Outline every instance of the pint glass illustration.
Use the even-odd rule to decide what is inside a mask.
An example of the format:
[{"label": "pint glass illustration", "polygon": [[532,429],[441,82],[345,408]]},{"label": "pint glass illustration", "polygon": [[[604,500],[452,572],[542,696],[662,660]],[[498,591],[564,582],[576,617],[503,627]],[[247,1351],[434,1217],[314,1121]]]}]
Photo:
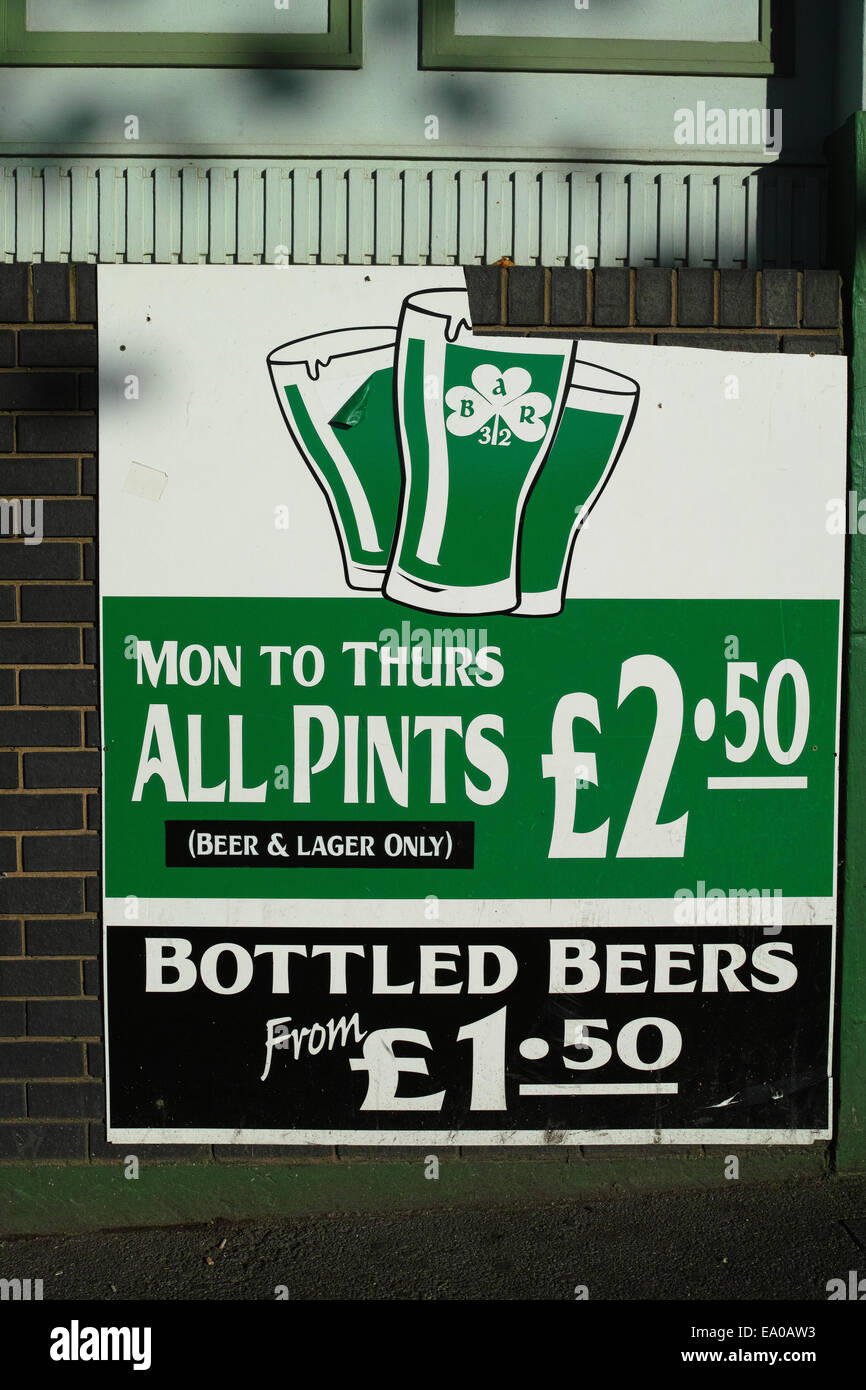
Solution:
[{"label": "pint glass illustration", "polygon": [[395,401],[404,478],[397,532],[384,592],[391,599],[434,612],[470,614],[512,611],[518,602],[518,555],[524,506],[553,442],[563,409],[575,348],[574,342],[473,336],[466,291],[431,290],[414,293],[404,302],[397,338]]},{"label": "pint glass illustration", "polygon": [[340,543],[347,582],[353,588],[378,591],[382,586],[394,534],[402,480],[393,413],[393,373],[396,330],[391,326],[337,330],[294,340],[274,349],[267,358],[272,382],[291,436],[325,494]]},{"label": "pint glass illustration", "polygon": [[527,502],[520,542],[519,584],[521,597],[516,614],[547,615],[562,612],[573,550],[578,533],[609,479],[625,444],[636,410],[639,394],[637,382],[615,371],[575,360],[566,403],[556,437]]}]

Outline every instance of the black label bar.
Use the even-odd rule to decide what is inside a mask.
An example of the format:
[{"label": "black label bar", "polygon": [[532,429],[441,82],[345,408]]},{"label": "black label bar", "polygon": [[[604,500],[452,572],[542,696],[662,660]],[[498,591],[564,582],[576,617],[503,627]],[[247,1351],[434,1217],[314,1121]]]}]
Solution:
[{"label": "black label bar", "polygon": [[474,822],[359,821],[277,821],[173,820],[165,822],[166,867],[241,867],[332,868],[443,868],[470,869],[474,867]]}]

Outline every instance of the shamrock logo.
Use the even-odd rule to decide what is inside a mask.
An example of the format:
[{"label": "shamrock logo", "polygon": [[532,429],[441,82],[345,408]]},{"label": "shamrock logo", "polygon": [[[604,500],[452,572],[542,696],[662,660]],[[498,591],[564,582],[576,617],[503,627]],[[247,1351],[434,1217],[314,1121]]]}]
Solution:
[{"label": "shamrock logo", "polygon": [[529,371],[521,367],[511,367],[503,371],[489,363],[479,365],[472,373],[472,386],[454,386],[446,393],[445,404],[453,412],[446,418],[446,428],[453,434],[463,437],[479,433],[479,443],[509,445],[513,433],[526,442],[536,442],[544,438],[546,430],[545,418],[552,408],[552,401],[545,393],[530,390],[532,380]]}]

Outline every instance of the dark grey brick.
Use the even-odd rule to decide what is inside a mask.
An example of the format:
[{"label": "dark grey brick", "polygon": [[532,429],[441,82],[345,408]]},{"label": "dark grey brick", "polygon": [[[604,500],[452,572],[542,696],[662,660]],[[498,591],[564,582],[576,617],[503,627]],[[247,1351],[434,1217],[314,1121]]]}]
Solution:
[{"label": "dark grey brick", "polygon": [[97,559],[95,545],[85,543],[82,548],[83,565],[82,570],[82,578],[93,581],[96,577]]},{"label": "dark grey brick", "polygon": [[593,320],[596,325],[609,327],[627,325],[629,321],[629,270],[617,268],[599,268],[594,272],[593,289]]},{"label": "dark grey brick", "polygon": [[761,323],[767,327],[797,327],[797,274],[796,270],[778,269],[767,269],[762,272],[761,307]]},{"label": "dark grey brick", "polygon": [[[88,1126],[89,1133],[88,1148],[88,1156],[95,1160],[105,1160],[110,1159],[120,1163],[135,1147],[128,1142],[108,1144],[106,1140],[106,1126],[104,1122],[91,1122]],[[137,1155],[142,1167],[153,1151],[153,1146],[148,1144],[142,1147]]]},{"label": "dark grey brick", "polygon": [[[25,1080],[38,1077],[76,1077],[83,1075],[83,1057],[81,1044],[65,1042],[44,1042],[28,1040],[26,1041],[0,1043],[0,1076]],[[32,1007],[44,1007],[39,1004]]]},{"label": "dark grey brick", "polygon": [[[0,956],[17,956],[22,954],[22,923],[14,920],[0,921]],[[4,1030],[0,1026],[0,1034]]]},{"label": "dark grey brick", "polygon": [[95,711],[87,711],[84,715],[84,747],[97,749],[102,747],[101,739],[102,735],[99,714]]},{"label": "dark grey brick", "polygon": [[92,498],[81,498],[64,500],[46,500],[43,506],[43,532],[46,537],[59,538],[75,536],[92,537],[95,533],[95,504]]},{"label": "dark grey brick", "polygon": [[97,433],[96,416],[23,415],[18,418],[18,451],[22,453],[35,452],[58,452],[73,451],[92,452],[96,449]]},{"label": "dark grey brick", "polygon": [[0,1119],[6,1120],[13,1119],[22,1119],[27,1115],[24,1083],[5,1083],[0,1084]]},{"label": "dark grey brick", "polygon": [[97,335],[95,330],[85,329],[59,330],[46,330],[32,329],[19,332],[19,363],[25,366],[92,367],[97,365]]},{"label": "dark grey brick", "polygon": [[501,284],[502,270],[496,266],[466,266],[465,274],[471,317],[474,324],[490,325],[501,323]]},{"label": "dark grey brick", "polygon": [[85,910],[89,912],[98,912],[101,907],[101,900],[99,879],[96,875],[85,878]]},{"label": "dark grey brick", "polygon": [[[23,622],[77,622],[94,620],[96,607],[94,587],[89,584],[59,584],[47,586],[25,585],[21,592],[21,618]],[[29,703],[57,703],[53,701],[36,700]],[[43,673],[31,673],[41,677]],[[68,703],[82,703],[77,700]]]},{"label": "dark grey brick", "polygon": [[67,995],[80,995],[80,970],[78,962],[73,960],[53,960],[49,961],[23,959],[19,960],[0,960],[0,994],[9,998],[28,998]]},{"label": "dark grey brick", "polygon": [[3,263],[0,267],[0,322],[9,323],[21,323],[26,321],[28,316],[27,294],[28,266],[25,262],[9,264]]},{"label": "dark grey brick", "polygon": [[0,752],[0,787],[18,787],[18,755],[13,752]]},{"label": "dark grey brick", "polygon": [[43,323],[50,322],[57,323],[69,321],[70,315],[69,269],[67,264],[45,262],[33,266],[33,290],[34,320]]},{"label": "dark grey brick", "polygon": [[714,319],[713,271],[709,269],[686,268],[677,271],[677,323],[681,326],[693,327],[712,326]]},{"label": "dark grey brick", "polygon": [[16,605],[16,591],[14,587],[10,586],[0,586],[0,622],[11,622],[16,621],[17,612]]},{"label": "dark grey brick", "polygon": [[85,995],[92,997],[99,997],[101,990],[101,965],[97,959],[83,961],[83,991]]},{"label": "dark grey brick", "polygon": [[68,706],[95,705],[97,697],[97,675],[95,670],[86,668],[70,669],[58,669],[46,668],[42,670],[24,670],[19,673],[21,703],[27,705],[51,705]]},{"label": "dark grey brick", "polygon": [[103,1119],[105,1112],[105,1088],[100,1081],[70,1081],[66,1082],[35,1082],[28,1085],[28,1113],[32,1119]]},{"label": "dark grey brick", "polygon": [[10,877],[0,878],[0,912],[7,915],[18,914],[77,914],[83,910],[82,879],[66,877]]},{"label": "dark grey brick", "polygon": [[88,495],[95,495],[97,490],[97,469],[96,460],[92,458],[84,458],[82,462],[81,485],[81,493]]},{"label": "dark grey brick", "polygon": [[24,786],[28,788],[47,788],[98,787],[100,782],[100,756],[95,750],[65,753],[27,753],[23,754],[24,770]]},{"label": "dark grey brick", "polygon": [[0,545],[0,579],[79,579],[81,570],[81,551],[77,545],[49,542],[36,545],[28,545],[21,543]]},{"label": "dark grey brick", "polygon": [[809,328],[838,327],[840,315],[839,304],[839,274],[832,270],[808,270],[804,272],[803,295],[803,326]]},{"label": "dark grey brick", "polygon": [[815,335],[801,335],[785,334],[782,340],[782,351],[786,353],[825,355],[838,355],[840,350],[839,341],[836,335],[819,336]]},{"label": "dark grey brick", "polygon": [[585,330],[580,333],[581,340],[590,340],[598,342],[643,345],[652,345],[653,336],[651,332],[631,332],[627,331],[614,333],[606,333],[593,330]]},{"label": "dark grey brick", "polygon": [[88,829],[101,829],[101,795],[94,793],[86,796],[86,820]]},{"label": "dark grey brick", "polygon": [[90,1076],[102,1078],[104,1075],[104,1048],[102,1043],[88,1043],[86,1045],[87,1061],[87,1071]]},{"label": "dark grey brick", "polygon": [[17,709],[0,712],[0,746],[11,748],[35,747],[40,748],[63,747],[81,747],[81,719],[78,711],[56,710],[52,711]]},{"label": "dark grey brick", "polygon": [[84,627],[82,633],[82,651],[83,661],[88,664],[95,664],[98,659],[98,651],[95,628],[91,627]]},{"label": "dark grey brick", "polygon": [[[424,1157],[416,1146],[388,1146],[387,1159],[379,1146],[353,1145],[336,1146],[335,1151],[337,1160],[344,1164],[355,1162],[414,1162],[423,1171]],[[439,1154],[443,1160],[457,1161],[459,1155],[454,1149],[440,1150]],[[436,1146],[431,1144],[425,1151],[433,1154],[437,1152]],[[508,1152],[509,1158],[514,1150],[509,1146]],[[540,1150],[534,1146],[537,1156]],[[503,1154],[500,1148],[500,1159]]]},{"label": "dark grey brick", "polygon": [[28,1033],[37,1037],[102,1038],[102,1017],[100,1003],[95,1000],[74,999],[39,1000],[28,1003]]},{"label": "dark grey brick", "polygon": [[0,1001],[0,1037],[11,1038],[22,1037],[26,1029],[26,1004],[22,1001]]},{"label": "dark grey brick", "polygon": [[80,410],[96,410],[98,406],[98,376],[96,372],[86,372],[78,375],[78,404]]},{"label": "dark grey brick", "polygon": [[96,266],[88,264],[77,264],[73,267],[74,273],[76,308],[76,321],[81,322],[96,323],[97,317],[97,299]]},{"label": "dark grey brick", "polygon": [[542,267],[515,266],[507,271],[507,319],[509,324],[538,326],[544,322],[544,271]]},{"label": "dark grey brick", "polygon": [[658,333],[656,340],[658,346],[681,347],[689,347],[720,350],[732,352],[778,352],[778,340],[775,334],[728,334],[722,333],[668,334]]},{"label": "dark grey brick", "polygon": [[26,947],[28,954],[38,956],[90,956],[96,954],[99,946],[99,927],[94,919],[85,918],[78,920],[59,919],[29,920],[25,923]]},{"label": "dark grey brick", "polygon": [[[79,660],[80,642],[79,631],[75,629],[23,627],[0,629],[0,664],[28,664],[45,663],[72,664]],[[29,547],[33,550],[40,550],[44,547]]]},{"label": "dark grey brick", "polygon": [[672,274],[670,270],[658,268],[643,268],[636,271],[636,322],[642,325],[670,325],[672,317]]},{"label": "dark grey brick", "polygon": [[59,795],[30,793],[26,794],[4,793],[0,798],[0,823],[18,830],[73,830],[82,828],[82,799],[80,795]]},{"label": "dark grey brick", "polygon": [[34,1161],[62,1159],[82,1159],[86,1157],[86,1124],[35,1123],[0,1125],[0,1158]]},{"label": "dark grey brick", "polygon": [[0,719],[2,719],[3,713],[2,707],[6,705],[12,705],[16,703],[16,677],[14,671],[2,669],[0,672]]},{"label": "dark grey brick", "polygon": [[0,460],[0,495],[8,498],[20,496],[74,495],[78,493],[78,461],[72,458],[62,459],[27,458],[23,460]]},{"label": "dark grey brick", "polygon": [[587,305],[587,270],[574,267],[556,267],[551,272],[550,316],[552,325],[570,325],[581,326],[586,323]]},{"label": "dark grey brick", "polygon": [[14,422],[13,417],[6,415],[0,415],[0,452],[13,452],[15,448],[15,439]]},{"label": "dark grey brick", "polygon": [[[459,1152],[459,1157],[463,1159],[498,1162],[518,1160],[537,1163],[542,1162],[564,1163],[575,1160],[579,1154],[578,1146],[557,1144],[543,1147],[519,1145],[509,1145],[505,1151],[500,1145],[464,1147]],[[373,1154],[370,1150],[360,1150],[354,1146],[339,1149],[341,1158],[350,1158],[355,1153]],[[439,1149],[438,1154],[442,1162],[453,1161],[454,1150]],[[417,1148],[413,1154],[410,1150],[407,1156],[423,1160]],[[437,1152],[434,1145],[427,1152]],[[388,1148],[389,1157],[394,1151]]]},{"label": "dark grey brick", "polygon": [[723,270],[720,274],[720,303],[719,320],[721,326],[750,328],[755,326],[756,322],[757,283],[756,272],[747,270]]},{"label": "dark grey brick", "polygon": [[[573,1163],[597,1162],[601,1164],[620,1161],[649,1164],[653,1163],[655,1155],[649,1146],[586,1145],[571,1150]],[[703,1155],[699,1146],[673,1145],[665,1150],[674,1159],[699,1159]],[[784,1152],[781,1147],[774,1150],[776,1155]]]},{"label": "dark grey brick", "polygon": [[[299,1161],[316,1162],[336,1162],[337,1151],[335,1146],[251,1145],[235,1144],[213,1146],[214,1157],[221,1162],[243,1162],[258,1161],[266,1159],[281,1159],[294,1164]],[[413,1153],[403,1147],[392,1149],[389,1145],[387,1158],[410,1156],[417,1159],[419,1152],[416,1148]],[[381,1163],[383,1156],[381,1148],[375,1158]]]},{"label": "dark grey brick", "polygon": [[77,409],[76,376],[71,373],[35,372],[31,371],[0,371],[0,410],[60,410]]},{"label": "dark grey brick", "polygon": [[162,1158],[210,1158],[210,1150],[208,1146],[200,1145],[154,1144],[148,1143],[137,1150],[135,1145],[125,1140],[123,1144],[107,1144],[105,1124],[94,1122],[90,1124],[90,1142],[89,1153],[92,1159],[120,1159],[131,1153],[136,1153],[142,1167],[150,1161]]},{"label": "dark grey brick", "polygon": [[94,870],[99,867],[99,839],[94,833],[78,835],[41,836],[25,836],[23,843],[23,866],[25,871],[80,871]]},{"label": "dark grey brick", "polygon": [[17,846],[14,837],[6,835],[0,835],[0,872],[4,873],[15,872],[17,868]]},{"label": "dark grey brick", "polygon": [[0,366],[5,367],[11,367],[15,365],[15,335],[13,331],[3,330],[0,333]]}]

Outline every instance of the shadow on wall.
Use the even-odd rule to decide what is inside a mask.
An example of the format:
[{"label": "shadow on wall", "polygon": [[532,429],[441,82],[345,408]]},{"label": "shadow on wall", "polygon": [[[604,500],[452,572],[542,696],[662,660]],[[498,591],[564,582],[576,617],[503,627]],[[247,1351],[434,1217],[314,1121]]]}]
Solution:
[{"label": "shadow on wall", "polygon": [[[598,179],[598,223],[586,266],[780,268],[811,269],[828,265],[828,174],[824,162],[804,165],[800,152],[815,143],[815,132],[832,130],[836,26],[827,22],[827,10],[838,11],[838,0],[817,9],[801,0],[773,0],[774,76],[765,83],[764,108],[717,112],[723,127],[711,129],[715,107],[694,100],[695,165],[724,163],[739,140],[778,156],[770,165],[732,164],[728,171],[675,189],[658,174],[650,175],[654,187],[646,193],[637,179],[627,187],[627,211],[619,194],[616,209]],[[498,147],[507,105],[504,86],[491,81],[491,73],[426,73],[430,108],[448,128],[451,142]],[[280,68],[279,59],[258,41],[249,51],[252,65],[243,75],[259,101],[272,106],[275,119],[317,99],[317,73]],[[405,41],[417,27],[416,7],[405,0],[391,0],[367,13],[366,44]],[[686,247],[670,235],[670,198],[689,199]],[[504,256],[525,265],[513,232],[511,244],[494,247],[487,236],[488,263]],[[630,10],[641,11],[645,0],[593,0],[615,6],[625,21]],[[534,216],[541,220],[542,184],[537,178],[529,194]],[[507,191],[512,221],[518,216],[516,179]],[[602,224],[613,216],[619,223],[613,236],[602,236]],[[574,264],[574,245],[583,241],[583,232],[568,236]],[[697,90],[694,78],[686,78],[682,89],[692,94]],[[635,217],[631,203],[643,197],[647,200]],[[460,205],[458,219],[471,214]],[[647,234],[646,220],[658,224]]]},{"label": "shadow on wall", "polygon": [[[802,150],[815,147],[815,133],[832,130],[835,32],[826,11],[837,11],[839,0],[817,7],[808,0],[785,0],[774,5],[775,77],[754,87],[767,106],[752,112],[717,111],[698,95],[703,84],[692,76],[683,78],[681,104],[671,99],[671,117],[686,109],[693,116],[694,180],[671,164],[663,174],[638,167],[625,178],[614,162],[606,173],[586,179],[582,162],[553,161],[527,185],[513,174],[499,192],[498,171],[476,178],[454,180],[458,241],[465,247],[464,227],[474,222],[471,239],[484,250],[477,258],[492,263],[504,256],[520,264],[574,264],[588,267],[818,268],[828,265],[828,174],[824,163],[803,164]],[[437,112],[451,144],[499,149],[508,116],[508,86],[491,72],[429,72],[421,73],[424,109]],[[238,37],[238,48],[248,65],[234,72],[239,95],[273,120],[278,159],[280,128],[290,130],[294,113],[314,111],[323,100],[320,71],[282,68],[280,56],[259,36]],[[419,28],[414,0],[381,0],[368,8],[365,20],[367,49],[391,43],[413,51]],[[47,110],[32,131],[36,143],[50,136],[61,146],[105,140],[105,110],[84,98],[63,109],[62,137],[57,135],[57,113]],[[364,190],[375,203],[371,217],[377,236],[399,222],[401,190],[386,177]],[[189,131],[191,144],[206,138],[207,111],[191,108],[181,69],[169,114],[176,129]],[[772,149],[780,141],[777,161],[765,166],[730,161],[732,120],[744,142],[754,150],[755,121]],[[443,202],[430,183],[428,245],[442,237]],[[414,69],[403,92],[407,126],[417,131],[419,107]],[[415,260],[410,248],[374,246],[373,261]],[[623,17],[642,8],[646,0],[591,0],[595,4],[614,6]],[[437,147],[423,143],[413,164],[427,178]],[[347,120],[351,125],[353,85],[360,74],[344,72]],[[382,128],[381,143],[400,143],[399,133]],[[122,200],[126,194],[106,179],[106,195]],[[140,0],[115,0],[130,13]],[[311,229],[319,216],[314,185]],[[299,259],[315,258],[319,249],[313,244]],[[380,196],[394,201],[395,207],[379,208]],[[720,117],[725,130],[720,131],[708,128]],[[587,218],[574,212],[584,199]],[[349,244],[345,224],[338,240]],[[495,216],[502,235],[489,224]],[[498,198],[508,204],[500,215]]]},{"label": "shadow on wall", "polygon": [[[496,146],[498,125],[505,111],[500,89],[485,73],[424,73],[426,99],[443,124],[447,122],[451,141],[474,145],[486,142]],[[260,40],[249,44],[239,39],[239,47],[247,49],[249,66],[244,70],[244,79],[260,99],[290,109],[300,103],[316,100],[317,73],[281,67],[281,57]],[[415,46],[420,70],[420,27],[415,5],[409,0],[383,0],[365,14],[365,43],[366,47],[418,41]],[[407,107],[406,120],[417,126],[417,111]],[[394,141],[395,132],[382,130],[383,143]],[[348,108],[351,112],[351,75],[347,74]]]}]

